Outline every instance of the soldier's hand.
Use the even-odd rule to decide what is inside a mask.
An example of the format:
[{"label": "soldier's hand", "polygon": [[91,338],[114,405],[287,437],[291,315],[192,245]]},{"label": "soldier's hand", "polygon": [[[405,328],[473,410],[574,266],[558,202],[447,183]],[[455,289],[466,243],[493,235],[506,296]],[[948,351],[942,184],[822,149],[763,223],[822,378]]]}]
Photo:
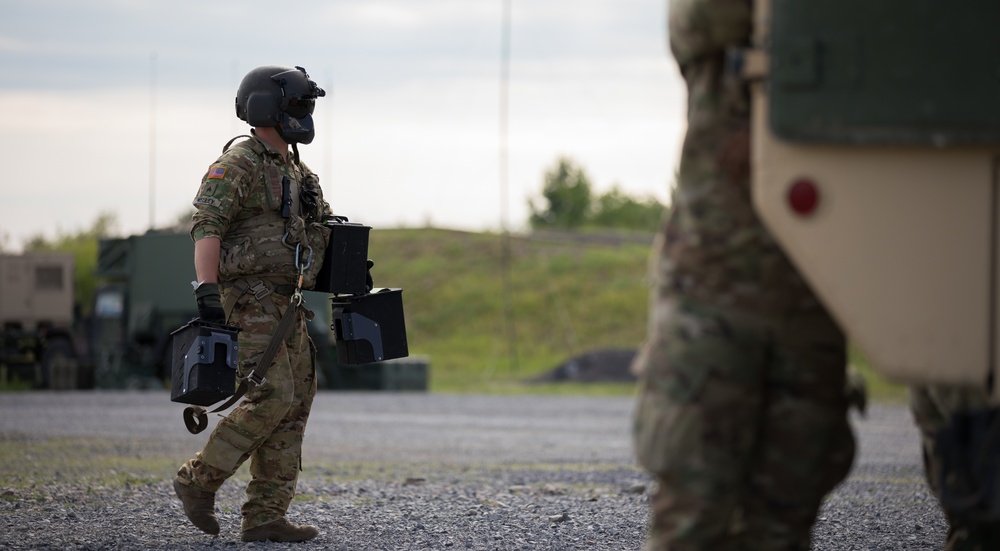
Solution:
[{"label": "soldier's hand", "polygon": [[374,287],[373,278],[371,273],[371,269],[374,265],[374,262],[370,259],[367,260],[366,287],[367,292],[371,292]]},{"label": "soldier's hand", "polygon": [[218,283],[201,283],[194,291],[196,298],[199,317],[202,321],[219,324],[225,324],[226,319],[221,300],[221,293]]}]

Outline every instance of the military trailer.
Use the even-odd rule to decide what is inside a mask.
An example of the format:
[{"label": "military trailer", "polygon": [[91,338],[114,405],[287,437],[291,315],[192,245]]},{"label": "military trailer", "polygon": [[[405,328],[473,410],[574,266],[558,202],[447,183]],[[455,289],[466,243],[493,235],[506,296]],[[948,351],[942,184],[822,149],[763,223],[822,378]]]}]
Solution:
[{"label": "military trailer", "polygon": [[994,0],[970,0],[960,4],[906,0],[760,0],[756,1],[754,49],[733,57],[744,76],[754,81],[751,125],[753,197],[758,213],[850,337],[883,375],[900,382],[964,384],[987,388],[1000,400],[1000,324],[1000,54],[1000,4]]},{"label": "military trailer", "polygon": [[59,389],[70,389],[88,386],[90,382],[85,362],[81,362],[77,347],[78,338],[74,330],[74,257],[71,253],[41,252],[16,255],[0,255],[0,321],[2,328],[0,335],[0,381],[7,383],[17,380],[35,387]]}]

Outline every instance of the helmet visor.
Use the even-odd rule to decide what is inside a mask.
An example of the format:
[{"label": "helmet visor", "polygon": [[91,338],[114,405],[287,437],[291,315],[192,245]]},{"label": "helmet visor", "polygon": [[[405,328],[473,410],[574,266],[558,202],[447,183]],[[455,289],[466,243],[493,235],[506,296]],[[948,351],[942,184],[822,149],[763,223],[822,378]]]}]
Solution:
[{"label": "helmet visor", "polygon": [[306,97],[295,95],[282,98],[281,103],[281,110],[286,113],[295,118],[300,119],[304,118],[314,112],[315,102],[315,97]]}]

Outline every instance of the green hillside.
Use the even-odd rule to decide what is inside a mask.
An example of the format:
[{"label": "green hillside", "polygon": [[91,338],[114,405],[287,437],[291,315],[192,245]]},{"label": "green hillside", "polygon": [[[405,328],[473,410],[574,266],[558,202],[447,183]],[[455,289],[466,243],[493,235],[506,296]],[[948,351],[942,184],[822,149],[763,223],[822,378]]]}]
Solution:
[{"label": "green hillside", "polygon": [[[517,363],[512,364],[504,312],[503,239],[501,235],[434,229],[373,230],[368,251],[376,264],[372,273],[377,287],[402,287],[410,353],[431,357],[431,386],[434,391],[456,391],[631,392],[631,385],[549,385],[525,387],[520,382],[554,368],[571,357],[601,348],[637,348],[644,339],[648,299],[646,272],[652,234],[539,233],[510,236],[511,263],[510,284]],[[902,388],[878,378],[856,350],[851,350],[851,362],[865,375],[874,399],[898,401],[906,395]]]},{"label": "green hillside", "polygon": [[[504,311],[503,243],[501,235],[433,229],[373,230],[368,251],[376,264],[373,270],[376,286],[402,287],[410,354],[431,356],[433,389],[438,390],[492,389],[539,374],[580,353],[606,347],[636,348],[644,338],[647,304],[645,275],[651,235],[600,236],[583,234],[551,234],[511,237],[510,292],[514,339],[509,339]],[[513,340],[517,350],[515,366],[511,360],[509,343]]]}]

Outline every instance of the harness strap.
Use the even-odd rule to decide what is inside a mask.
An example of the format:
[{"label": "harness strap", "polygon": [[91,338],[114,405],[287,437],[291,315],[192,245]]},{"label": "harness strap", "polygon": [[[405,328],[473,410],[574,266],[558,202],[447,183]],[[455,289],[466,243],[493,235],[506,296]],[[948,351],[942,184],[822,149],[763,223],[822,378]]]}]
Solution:
[{"label": "harness strap", "polygon": [[253,278],[239,278],[232,285],[234,292],[228,294],[223,304],[223,308],[228,318],[239,299],[248,292],[254,295],[266,313],[273,315],[278,311],[272,300],[263,300],[273,293],[290,297],[294,294],[295,286],[290,284],[274,285],[264,280]]}]

